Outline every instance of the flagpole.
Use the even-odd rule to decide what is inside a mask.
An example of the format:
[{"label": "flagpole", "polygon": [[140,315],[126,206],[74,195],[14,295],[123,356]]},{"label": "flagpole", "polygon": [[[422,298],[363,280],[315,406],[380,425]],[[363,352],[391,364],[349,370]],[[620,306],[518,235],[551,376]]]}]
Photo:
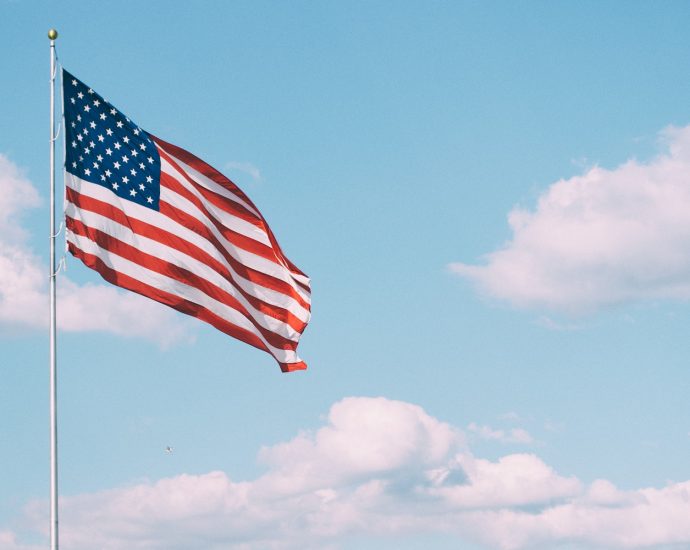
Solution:
[{"label": "flagpole", "polygon": [[50,167],[50,308],[50,546],[51,550],[58,550],[58,527],[57,440],[57,400],[56,357],[56,279],[55,242],[56,237],[55,224],[55,142],[57,138],[55,131],[55,95],[56,61],[55,44],[58,34],[55,29],[49,29],[48,36],[50,43]]}]

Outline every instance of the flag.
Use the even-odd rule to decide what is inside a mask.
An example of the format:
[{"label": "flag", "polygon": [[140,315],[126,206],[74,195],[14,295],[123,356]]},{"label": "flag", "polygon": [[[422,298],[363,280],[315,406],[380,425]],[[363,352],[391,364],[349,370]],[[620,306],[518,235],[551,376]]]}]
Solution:
[{"label": "flag", "polygon": [[284,372],[305,369],[307,365],[297,356],[297,345],[310,317],[310,280],[284,254],[263,216],[246,195],[230,180],[198,157],[143,130],[91,88],[63,69],[63,95],[65,130],[66,237],[69,251],[110,283],[138,293],[211,324],[225,333],[272,355]]}]

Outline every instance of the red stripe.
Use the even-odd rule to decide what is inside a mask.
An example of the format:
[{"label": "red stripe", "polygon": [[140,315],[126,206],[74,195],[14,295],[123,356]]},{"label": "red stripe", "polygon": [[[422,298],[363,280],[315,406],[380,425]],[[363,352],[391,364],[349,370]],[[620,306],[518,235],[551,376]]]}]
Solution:
[{"label": "red stripe", "polygon": [[[202,306],[141,282],[126,275],[112,269],[96,256],[86,253],[69,241],[68,245],[70,253],[81,260],[86,266],[96,271],[107,281],[113,284],[137,293],[184,313],[193,316],[210,324],[219,330],[252,346],[270,353],[264,343],[254,334],[219,317]],[[282,371],[285,364],[280,363]],[[302,363],[294,363],[299,366]],[[288,370],[291,364],[287,364]]]},{"label": "red stripe", "polygon": [[128,260],[149,270],[155,272],[192,287],[196,288],[212,298],[235,310],[248,320],[270,345],[276,348],[295,351],[297,343],[260,325],[256,320],[237,299],[223,289],[190,271],[146,253],[97,229],[89,227],[77,220],[67,217],[67,227],[76,234],[90,239],[103,249]]},{"label": "red stripe", "polygon": [[[157,229],[153,226],[124,215],[121,211],[115,209],[107,203],[100,203],[105,206],[98,213],[113,220],[110,211],[121,214],[117,222],[130,228],[132,232],[152,239],[162,244],[184,253],[203,263],[213,270],[226,281],[256,309],[262,313],[287,324],[301,334],[307,324],[296,316],[286,308],[266,302],[244,290],[237,282],[232,273],[227,267],[197,246],[175,235]],[[79,207],[83,210],[97,211],[84,203],[92,202],[101,202],[78,194],[70,189],[68,196],[71,202],[73,195],[80,202]],[[184,224],[188,227],[193,224],[197,224],[196,219],[193,218]],[[242,263],[235,261],[235,265],[244,267]],[[201,226],[196,232],[201,232]],[[93,206],[98,209],[98,204]]]},{"label": "red stripe", "polygon": [[190,166],[208,178],[238,197],[244,202],[251,206],[257,213],[259,210],[237,185],[214,168],[191,153],[177,146],[167,142],[151,134],[148,134],[151,139],[161,148],[161,147],[178,159]]},{"label": "red stripe", "polygon": [[176,171],[182,177],[201,194],[207,200],[231,215],[242,219],[264,230],[264,220],[245,206],[229,197],[217,193],[198,183],[178,164],[177,160],[167,153],[164,149],[158,148],[158,152],[163,159],[167,160]]},{"label": "red stripe", "polygon": [[[267,259],[284,267],[282,263],[276,256],[275,251],[269,246],[244,235],[229,228],[220,221],[210,212],[202,201],[177,181],[174,177],[169,174],[161,172],[160,179],[161,186],[165,187],[188,200],[208,218],[215,227],[228,242],[235,246]],[[164,207],[170,205],[162,200],[159,202],[161,214],[169,215],[168,211],[164,210]]]},{"label": "red stripe", "polygon": [[307,366],[305,362],[301,361],[296,363],[279,363],[282,372],[292,372],[302,370],[306,370]]},{"label": "red stripe", "polygon": [[[66,187],[66,195],[68,200],[81,209],[93,212],[106,217],[122,225],[130,228],[133,232],[178,250],[204,263],[224,276],[230,282],[234,284],[231,273],[219,262],[199,247],[174,234],[153,225],[128,216],[120,209],[109,203],[79,193],[70,187]],[[292,298],[309,312],[310,306],[288,283],[269,275],[246,266],[236,259],[226,251],[204,225],[196,219],[174,208],[174,215],[170,216],[174,220],[204,237],[211,243],[230,265],[238,275],[254,284],[279,292]],[[287,321],[287,317],[283,318],[277,309],[276,318]],[[246,297],[251,296],[237,286],[238,290]],[[266,303],[269,308],[280,308]],[[297,330],[302,331],[291,324]]]},{"label": "red stripe", "polygon": [[[257,213],[259,211],[250,199],[228,178],[211,166],[191,153],[179,147],[169,143],[155,136],[148,134],[151,139],[159,146],[159,150],[163,148],[174,156],[204,175],[213,181],[239,197],[253,208]],[[259,213],[270,240],[277,252],[291,271],[299,275],[307,276],[298,268],[285,256],[276,239],[265,220]],[[301,286],[307,290],[310,288],[296,281]]]}]

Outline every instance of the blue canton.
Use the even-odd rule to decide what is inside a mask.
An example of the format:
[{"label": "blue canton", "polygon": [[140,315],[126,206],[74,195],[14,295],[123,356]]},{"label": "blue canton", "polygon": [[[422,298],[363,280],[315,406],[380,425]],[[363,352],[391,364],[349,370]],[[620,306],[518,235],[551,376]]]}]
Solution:
[{"label": "blue canton", "polygon": [[63,71],[63,87],[66,145],[66,170],[79,178],[107,188],[122,198],[155,210],[159,210],[160,184],[160,157],[155,145],[147,133],[94,91],[67,71]]}]

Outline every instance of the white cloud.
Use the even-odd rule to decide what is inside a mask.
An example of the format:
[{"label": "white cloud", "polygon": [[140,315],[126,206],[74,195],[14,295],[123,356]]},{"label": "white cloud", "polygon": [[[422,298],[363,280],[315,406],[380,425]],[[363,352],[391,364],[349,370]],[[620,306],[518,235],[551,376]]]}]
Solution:
[{"label": "white cloud", "polygon": [[[638,548],[690,543],[690,481],[657,488],[621,491],[608,481],[598,480],[588,486],[574,477],[561,475],[533,454],[511,454],[494,461],[476,457],[466,448],[462,432],[426,414],[419,406],[381,398],[347,398],[332,406],[324,426],[314,432],[303,432],[291,440],[262,450],[259,455],[269,470],[263,475],[251,481],[233,481],[226,473],[218,471],[200,475],[183,475],[95,493],[64,497],[61,503],[61,535],[64,545],[74,550],[183,550],[329,548],[351,547],[346,541],[369,536],[394,540],[412,534],[428,534],[478,542],[490,548],[513,550],[575,543],[579,547]],[[34,502],[27,507],[21,523],[34,525],[37,532],[46,524],[45,503]],[[6,540],[10,550],[25,550],[13,532],[0,530],[0,541]]]},{"label": "white cloud", "polygon": [[[39,205],[40,201],[37,191],[22,171],[5,155],[0,154],[0,328],[5,330],[30,329],[42,329],[48,326],[48,267],[28,246],[28,233],[21,223],[21,217],[24,212]],[[139,337],[151,340],[165,347],[177,342],[190,340],[190,324],[173,311],[133,293],[119,291],[110,286],[93,284],[77,285],[61,273],[58,277],[58,327],[66,331],[103,331],[129,337]]]},{"label": "white cloud", "polygon": [[271,471],[262,482],[270,486],[270,490],[285,486],[305,488],[376,475],[403,475],[408,472],[440,465],[452,451],[462,445],[463,439],[459,431],[429,416],[418,406],[386,399],[356,398],[345,399],[333,406],[329,415],[329,424],[318,431],[315,435],[303,434],[289,442],[261,450],[260,459],[271,467]]},{"label": "white cloud", "polygon": [[0,549],[5,550],[39,550],[43,549],[46,545],[29,545],[21,544],[17,542],[17,538],[15,533],[9,530],[0,530]]},{"label": "white cloud", "polygon": [[514,422],[519,422],[523,421],[521,415],[514,411],[509,411],[499,415],[500,419],[505,421]]},{"label": "white cloud", "polygon": [[491,545],[506,550],[511,550],[534,546],[538,544],[548,546],[558,542],[579,542],[602,548],[655,548],[682,544],[685,548],[690,542],[690,482],[672,484],[662,489],[650,488],[625,493],[612,489],[623,496],[613,503],[573,499],[569,502],[548,507],[535,514],[513,509],[490,510],[471,513],[466,518],[467,524],[478,538]]},{"label": "white cloud", "polygon": [[261,172],[256,166],[251,163],[247,162],[241,162],[233,161],[226,163],[226,169],[237,170],[243,172],[247,174],[256,182],[261,181]]},{"label": "white cloud", "polygon": [[466,483],[452,484],[444,484],[428,489],[429,494],[441,496],[450,507],[463,509],[486,508],[499,508],[541,504],[581,495],[582,485],[576,478],[560,476],[536,456],[529,454],[516,454],[504,456],[496,462],[477,458],[465,453],[456,457],[456,463],[468,479]]},{"label": "white cloud", "polygon": [[476,435],[485,440],[491,440],[506,443],[510,443],[529,444],[535,441],[528,431],[522,428],[514,428],[507,430],[499,429],[495,429],[487,425],[478,425],[475,423],[470,423],[467,428],[471,432]]},{"label": "white cloud", "polygon": [[449,264],[454,272],[474,282],[484,294],[509,302],[517,307],[540,308],[569,313],[585,313],[607,306],[649,299],[690,299],[690,201],[690,127],[666,129],[662,134],[668,150],[646,164],[631,160],[613,170],[594,167],[582,175],[554,183],[541,195],[534,211],[516,207],[508,216],[513,238],[501,248],[487,255],[483,265]]}]

